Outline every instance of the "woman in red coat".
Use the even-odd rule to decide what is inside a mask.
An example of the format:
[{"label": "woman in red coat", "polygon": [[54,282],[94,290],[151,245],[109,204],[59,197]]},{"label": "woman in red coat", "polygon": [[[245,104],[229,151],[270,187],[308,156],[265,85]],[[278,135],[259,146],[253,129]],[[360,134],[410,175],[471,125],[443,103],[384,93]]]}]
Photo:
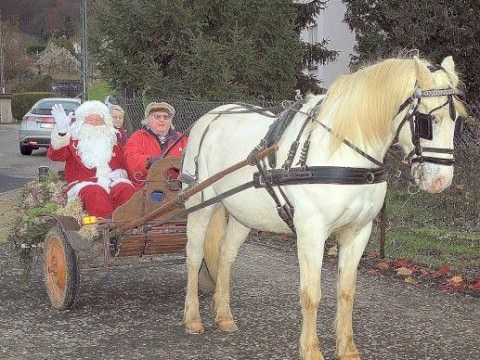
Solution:
[{"label": "woman in red coat", "polygon": [[145,114],[145,118],[142,122],[143,128],[134,132],[129,138],[124,148],[125,159],[129,177],[137,190],[143,186],[143,182],[146,178],[150,165],[157,160],[169,156],[182,156],[188,140],[186,136],[174,129],[172,122],[176,110],[169,104],[165,102],[158,103],[154,102],[146,107]]}]

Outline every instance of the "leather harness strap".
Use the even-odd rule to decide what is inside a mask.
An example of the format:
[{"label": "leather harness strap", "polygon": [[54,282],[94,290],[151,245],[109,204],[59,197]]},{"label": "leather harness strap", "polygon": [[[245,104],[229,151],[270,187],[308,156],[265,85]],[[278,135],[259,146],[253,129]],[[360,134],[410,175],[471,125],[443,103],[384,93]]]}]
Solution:
[{"label": "leather harness strap", "polygon": [[268,186],[267,184],[283,185],[306,184],[328,184],[351,185],[364,185],[380,183],[387,181],[387,172],[386,168],[374,168],[370,169],[366,168],[339,167],[333,166],[312,166],[310,167],[298,167],[292,168],[287,171],[280,169],[274,169],[263,172],[258,172],[254,174],[254,187],[259,188]]}]

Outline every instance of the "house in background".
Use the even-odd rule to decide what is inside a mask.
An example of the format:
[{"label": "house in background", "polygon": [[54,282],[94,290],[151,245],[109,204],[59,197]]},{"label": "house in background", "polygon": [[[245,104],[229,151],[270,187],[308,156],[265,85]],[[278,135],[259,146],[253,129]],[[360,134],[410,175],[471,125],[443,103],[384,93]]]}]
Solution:
[{"label": "house in background", "polygon": [[345,4],[340,0],[329,0],[325,7],[317,17],[316,22],[302,31],[301,36],[302,40],[312,44],[320,42],[324,39],[329,40],[327,48],[331,50],[337,50],[339,54],[336,61],[323,65],[312,65],[304,72],[314,76],[319,82],[321,87],[328,88],[333,81],[343,74],[349,73],[350,54],[352,54],[355,40],[354,34],[343,20],[346,9]]}]

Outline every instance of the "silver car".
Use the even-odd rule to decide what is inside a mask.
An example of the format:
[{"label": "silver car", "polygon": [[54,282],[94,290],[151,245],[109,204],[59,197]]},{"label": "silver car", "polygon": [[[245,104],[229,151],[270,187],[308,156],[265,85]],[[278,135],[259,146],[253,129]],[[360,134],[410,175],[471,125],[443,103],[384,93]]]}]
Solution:
[{"label": "silver car", "polygon": [[44,98],[35,103],[29,111],[23,116],[19,131],[19,141],[20,153],[23,155],[31,155],[33,150],[41,148],[47,148],[49,145],[51,137],[51,132],[56,122],[50,112],[54,104],[61,104],[67,114],[75,110],[81,103],[81,99],[69,98]]}]

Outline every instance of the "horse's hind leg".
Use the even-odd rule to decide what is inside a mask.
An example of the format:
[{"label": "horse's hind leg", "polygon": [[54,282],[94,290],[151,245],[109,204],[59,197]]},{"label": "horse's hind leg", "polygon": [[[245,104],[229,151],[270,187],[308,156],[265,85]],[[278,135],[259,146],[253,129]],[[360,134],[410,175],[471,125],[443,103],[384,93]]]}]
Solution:
[{"label": "horse's hind leg", "polygon": [[218,328],[224,331],[233,331],[237,330],[230,308],[230,275],[231,267],[237,255],[239,248],[248,236],[250,229],[241,224],[230,215],[227,226],[225,238],[222,243],[216,286],[213,302],[215,315],[215,321]]},{"label": "horse's hind leg", "polygon": [[346,230],[338,235],[339,254],[338,259],[337,296],[336,335],[337,358],[341,360],[360,360],[360,356],[353,339],[352,317],[353,309],[353,304],[356,291],[356,282],[358,265],[371,233],[372,222],[356,233],[354,233],[350,230]]},{"label": "horse's hind leg", "polygon": [[192,213],[188,215],[187,224],[187,233],[188,239],[186,247],[187,259],[186,258],[187,272],[187,284],[184,313],[184,321],[187,333],[195,334],[202,333],[204,330],[199,310],[198,287],[198,275],[203,257],[203,248],[204,238],[207,230],[207,226],[214,210],[212,206]]}]

